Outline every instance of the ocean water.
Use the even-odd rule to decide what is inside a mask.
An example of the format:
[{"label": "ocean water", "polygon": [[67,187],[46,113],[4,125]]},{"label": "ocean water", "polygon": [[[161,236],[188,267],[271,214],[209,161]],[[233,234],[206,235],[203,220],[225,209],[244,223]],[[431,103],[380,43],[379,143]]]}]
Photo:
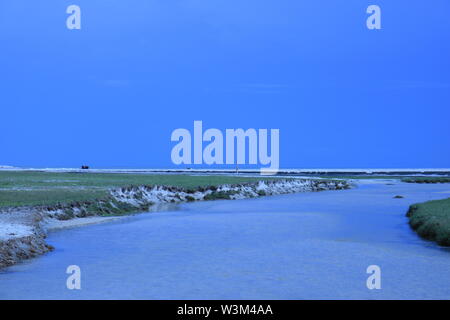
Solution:
[{"label": "ocean water", "polygon": [[[405,214],[409,205],[416,202],[450,197],[450,184],[424,185],[382,181],[366,181],[351,190],[303,193],[246,200],[201,202],[181,204],[176,211],[148,213],[127,217],[120,221],[53,232],[49,234],[48,241],[56,250],[43,256],[9,268],[0,273],[0,298],[5,299],[450,299],[450,250],[421,239],[408,226]],[[77,264],[81,269],[81,290],[69,290],[66,286],[66,267]],[[369,265],[378,265],[381,269],[381,290],[369,290],[366,286],[367,275],[366,270]],[[394,195],[403,195],[404,199],[394,199]]]}]

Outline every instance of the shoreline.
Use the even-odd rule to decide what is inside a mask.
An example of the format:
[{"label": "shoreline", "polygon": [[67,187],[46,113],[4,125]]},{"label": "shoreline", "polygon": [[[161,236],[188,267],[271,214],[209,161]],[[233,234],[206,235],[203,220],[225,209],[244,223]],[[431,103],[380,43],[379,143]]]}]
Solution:
[{"label": "shoreline", "polygon": [[115,188],[110,190],[107,198],[95,201],[75,202],[50,206],[44,206],[9,208],[0,210],[0,269],[13,265],[27,259],[34,258],[54,249],[44,241],[48,232],[68,228],[116,220],[133,213],[160,211],[162,206],[186,202],[213,200],[219,199],[230,200],[253,198],[264,196],[302,192],[315,192],[329,190],[340,190],[349,189],[353,186],[345,180],[284,179],[270,181],[261,181],[232,185],[226,184],[218,186],[199,187],[192,189],[168,186],[144,186]]},{"label": "shoreline", "polygon": [[[237,173],[235,169],[205,169],[195,169],[179,168],[175,169],[165,168],[97,168],[84,169],[76,168],[40,168],[24,167],[0,166],[0,171],[31,171],[69,173],[143,173],[163,173],[165,174],[170,173],[177,174],[181,173],[188,174],[240,174],[251,174],[260,175],[259,169],[240,169]],[[450,168],[340,168],[314,168],[306,169],[284,168],[277,170],[279,176],[291,175],[311,174],[320,176],[328,174],[377,175],[394,175],[398,174],[403,175],[415,175],[419,176],[424,175],[428,176],[433,175],[450,175]]]},{"label": "shoreline", "polygon": [[45,228],[46,232],[60,231],[61,230],[72,228],[85,226],[103,223],[113,221],[119,220],[127,216],[98,217],[94,217],[76,218],[69,220],[62,220],[52,219],[45,222]]}]

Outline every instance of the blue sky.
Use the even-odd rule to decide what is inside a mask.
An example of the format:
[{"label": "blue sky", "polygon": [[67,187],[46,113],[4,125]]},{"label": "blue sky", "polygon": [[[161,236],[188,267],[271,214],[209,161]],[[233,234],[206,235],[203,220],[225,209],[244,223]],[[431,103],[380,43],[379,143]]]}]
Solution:
[{"label": "blue sky", "polygon": [[[39,167],[77,167],[85,163],[95,167],[172,167],[170,135],[175,128],[192,128],[194,120],[202,120],[205,128],[280,128],[280,166],[286,168],[368,168],[449,167],[450,151],[450,2],[446,0],[423,1],[339,0],[240,0],[133,0],[127,1],[85,0],[35,1],[16,0],[0,2],[0,112],[0,164]],[[366,25],[366,7],[375,3],[382,8],[382,30],[367,30]],[[82,12],[82,30],[66,29],[66,8],[72,4],[80,5]]]}]

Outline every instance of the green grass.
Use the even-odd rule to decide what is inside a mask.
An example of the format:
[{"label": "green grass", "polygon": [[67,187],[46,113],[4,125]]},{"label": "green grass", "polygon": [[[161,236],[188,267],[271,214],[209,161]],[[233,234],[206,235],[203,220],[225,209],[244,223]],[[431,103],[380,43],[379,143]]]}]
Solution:
[{"label": "green grass", "polygon": [[409,177],[407,178],[403,178],[402,180],[403,182],[412,183],[450,183],[450,177]]},{"label": "green grass", "polygon": [[447,199],[431,201],[410,206],[407,216],[409,217],[411,227],[421,236],[427,239],[435,241],[441,245],[450,246],[450,198]]},{"label": "green grass", "polygon": [[[262,178],[255,177],[211,176],[194,176],[178,174],[167,174],[163,175],[149,174],[121,174],[99,173],[62,173],[27,171],[0,171],[0,207],[7,207],[62,204],[77,201],[89,201],[103,198],[107,196],[107,189],[118,187],[145,185],[160,185],[175,186],[190,189],[205,186],[227,184],[234,184],[258,181]],[[264,180],[275,179],[266,177]]]},{"label": "green grass", "polygon": [[0,190],[0,207],[34,206],[52,205],[72,202],[81,201],[89,201],[106,197],[108,194],[106,190],[88,190],[90,189],[82,190],[58,189],[46,189],[42,190]]},{"label": "green grass", "polygon": [[3,172],[0,171],[0,190],[3,188],[39,188],[72,187],[85,187],[108,188],[135,185],[165,185],[176,186],[186,188],[192,188],[200,186],[252,182],[262,180],[258,177],[244,177],[222,176],[196,176],[177,174],[166,174],[162,175],[150,174],[142,174],[90,173],[64,173],[42,172],[11,172],[7,171]]}]

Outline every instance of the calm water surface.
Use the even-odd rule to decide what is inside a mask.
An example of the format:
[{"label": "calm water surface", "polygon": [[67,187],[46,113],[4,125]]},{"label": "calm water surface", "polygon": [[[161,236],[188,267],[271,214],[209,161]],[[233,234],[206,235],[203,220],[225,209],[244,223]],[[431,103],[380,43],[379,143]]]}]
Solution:
[{"label": "calm water surface", "polygon": [[[41,257],[7,269],[0,274],[0,298],[7,299],[399,299],[450,299],[450,251],[417,237],[409,228],[405,214],[409,205],[416,202],[450,197],[450,184],[428,185],[397,183],[389,186],[386,181],[375,182],[366,182],[351,190],[286,195],[247,200],[203,202],[184,204],[176,211],[135,215],[119,221],[49,233],[48,242],[57,249]],[[82,290],[68,290],[66,286],[66,267],[74,264],[80,266],[82,273]],[[366,268],[370,265],[379,265],[382,271],[382,290],[368,290],[366,286]],[[396,195],[403,195],[405,199],[392,199]]]}]

